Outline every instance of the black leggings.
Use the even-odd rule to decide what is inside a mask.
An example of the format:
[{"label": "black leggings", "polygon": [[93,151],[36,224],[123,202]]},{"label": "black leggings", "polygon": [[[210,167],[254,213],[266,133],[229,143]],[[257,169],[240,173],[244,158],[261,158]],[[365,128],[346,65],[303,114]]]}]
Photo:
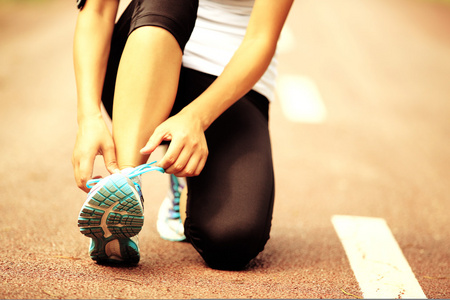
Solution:
[{"label": "black leggings", "polygon": [[[187,218],[185,224],[185,233],[188,240],[202,256],[209,266],[220,269],[241,269],[261,251],[269,238],[274,200],[274,178],[270,139],[268,127],[268,100],[255,91],[251,91],[223,113],[205,132],[209,153],[205,167],[199,176],[187,178],[188,189]],[[202,93],[214,80],[214,76],[183,68],[181,74],[177,98],[173,113],[175,113]]]},{"label": "black leggings", "polygon": [[[274,183],[273,166],[268,125],[268,100],[256,91],[251,91],[220,116],[205,132],[209,153],[205,167],[199,176],[187,178],[188,189],[187,216],[185,224],[185,234],[188,240],[200,254],[210,267],[220,269],[242,269],[263,249],[268,239],[271,226],[274,198]],[[125,13],[116,25],[103,93],[103,103],[110,116],[112,115],[113,93],[118,62],[129,32],[129,19]],[[197,97],[214,81],[217,77],[182,67],[176,100],[171,115],[175,114]]]}]

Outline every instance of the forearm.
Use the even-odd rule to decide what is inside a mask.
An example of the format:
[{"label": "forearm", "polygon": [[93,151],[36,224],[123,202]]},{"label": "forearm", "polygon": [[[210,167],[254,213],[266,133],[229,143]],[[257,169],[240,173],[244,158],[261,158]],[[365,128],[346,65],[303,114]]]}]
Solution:
[{"label": "forearm", "polygon": [[293,0],[256,0],[254,6],[253,10],[243,42],[235,53],[223,72],[207,90],[189,105],[185,109],[186,112],[190,112],[191,116],[195,116],[199,119],[205,131],[214,120],[249,91],[263,75],[270,63],[275,53],[278,39],[292,4]]},{"label": "forearm", "polygon": [[106,1],[102,5],[93,1],[87,1],[87,4],[79,14],[75,31],[73,53],[75,77],[76,78],[78,111],[77,112],[79,122],[85,118],[91,116],[101,116],[101,96],[105,73],[109,54],[111,38],[113,30],[118,1],[114,0],[112,1]]},{"label": "forearm", "polygon": [[194,101],[183,110],[188,112],[200,119],[202,125],[205,131],[214,120],[218,118],[221,114],[253,88],[253,87],[265,72],[272,59],[275,52],[276,44],[263,39],[252,39],[244,40],[222,73],[207,90],[203,93]]}]

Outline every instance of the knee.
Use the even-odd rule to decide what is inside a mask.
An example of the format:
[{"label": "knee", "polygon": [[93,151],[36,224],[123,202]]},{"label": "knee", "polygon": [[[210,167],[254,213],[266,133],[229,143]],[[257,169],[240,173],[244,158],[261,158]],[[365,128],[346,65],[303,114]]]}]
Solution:
[{"label": "knee", "polygon": [[257,256],[263,249],[269,237],[269,232],[265,227],[247,223],[239,224],[231,224],[224,222],[216,221],[218,222],[207,223],[207,225],[195,228],[187,233],[189,239],[210,268],[225,270],[240,270],[245,268],[251,260]]}]

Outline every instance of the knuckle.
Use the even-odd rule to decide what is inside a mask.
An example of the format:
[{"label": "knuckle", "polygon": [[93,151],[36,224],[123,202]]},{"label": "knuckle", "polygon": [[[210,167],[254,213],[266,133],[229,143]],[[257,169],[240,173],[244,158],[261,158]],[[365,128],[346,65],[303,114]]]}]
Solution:
[{"label": "knuckle", "polygon": [[183,140],[183,141],[187,141],[186,140],[188,141],[191,140],[191,136],[190,136],[189,132],[185,131],[180,131],[179,134],[179,138]]},{"label": "knuckle", "polygon": [[103,151],[106,152],[111,152],[115,151],[115,146],[110,144],[107,144],[109,145],[105,145],[103,148]]},{"label": "knuckle", "polygon": [[86,188],[85,187],[81,181],[78,181],[77,184],[78,188],[82,189]]},{"label": "knuckle", "polygon": [[83,186],[87,183],[88,179],[87,177],[83,176],[81,176],[78,182],[79,184],[79,185]]},{"label": "knuckle", "polygon": [[192,148],[200,148],[201,145],[199,141],[198,140],[195,140],[191,141],[191,144]]},{"label": "knuckle", "polygon": [[173,164],[173,170],[178,173],[179,172],[181,172],[182,171],[184,166],[179,164],[175,164],[174,166]]},{"label": "knuckle", "polygon": [[114,167],[117,165],[117,161],[114,159],[112,160],[111,160],[107,162],[106,161],[106,166],[107,168]]},{"label": "knuckle", "polygon": [[208,145],[203,145],[205,144],[201,145],[200,149],[198,150],[204,155],[208,155],[209,151],[208,147],[206,146]]},{"label": "knuckle", "polygon": [[174,164],[176,160],[174,156],[170,155],[166,157],[165,162],[166,160],[166,165],[172,165]]},{"label": "knuckle", "polygon": [[186,172],[185,173],[187,177],[191,177],[196,176],[195,171],[196,170],[189,169],[184,171]]},{"label": "knuckle", "polygon": [[194,172],[194,175],[192,176],[196,176],[200,175],[201,172],[203,168],[204,167],[200,166],[197,168],[196,169]]}]

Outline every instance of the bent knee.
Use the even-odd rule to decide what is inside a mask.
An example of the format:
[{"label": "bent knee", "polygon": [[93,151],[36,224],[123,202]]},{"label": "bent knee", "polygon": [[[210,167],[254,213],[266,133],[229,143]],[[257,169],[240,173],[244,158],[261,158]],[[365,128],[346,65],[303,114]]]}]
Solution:
[{"label": "bent knee", "polygon": [[244,269],[250,261],[258,255],[263,249],[269,237],[266,229],[259,226],[220,226],[206,226],[188,234],[191,242],[201,255],[210,268],[226,270],[237,270]]}]

